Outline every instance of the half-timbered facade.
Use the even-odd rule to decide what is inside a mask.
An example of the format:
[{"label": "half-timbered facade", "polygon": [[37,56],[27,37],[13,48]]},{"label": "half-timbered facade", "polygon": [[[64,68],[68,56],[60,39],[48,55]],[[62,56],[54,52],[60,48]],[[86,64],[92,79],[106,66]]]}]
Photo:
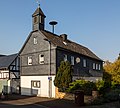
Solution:
[{"label": "half-timbered facade", "polygon": [[19,90],[18,90],[20,87],[20,64],[18,54],[14,54],[12,55],[7,55],[9,56],[4,55],[0,56],[0,92],[2,92],[2,91],[6,93],[19,93]]},{"label": "half-timbered facade", "polygon": [[20,58],[21,86],[21,94],[24,95],[38,95],[44,97],[55,97],[55,92],[54,79],[61,61],[68,61],[70,62],[72,66],[74,71],[73,74],[73,80],[80,79],[80,78],[94,81],[97,80],[102,79],[102,75],[103,75],[102,71],[103,65],[103,61],[87,48],[68,39],[68,38],[67,34],[57,35],[46,30],[45,30],[44,26],[45,22],[45,17],[46,17],[40,8],[39,6],[33,14],[32,17],[33,31],[30,33],[19,54],[20,54]]}]

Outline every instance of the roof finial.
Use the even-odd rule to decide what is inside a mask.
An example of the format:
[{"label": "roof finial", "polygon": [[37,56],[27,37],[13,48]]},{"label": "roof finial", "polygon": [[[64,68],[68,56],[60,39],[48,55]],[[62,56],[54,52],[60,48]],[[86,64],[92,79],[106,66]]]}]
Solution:
[{"label": "roof finial", "polygon": [[38,0],[36,0],[36,2],[38,5],[39,8],[40,6],[40,1]]}]

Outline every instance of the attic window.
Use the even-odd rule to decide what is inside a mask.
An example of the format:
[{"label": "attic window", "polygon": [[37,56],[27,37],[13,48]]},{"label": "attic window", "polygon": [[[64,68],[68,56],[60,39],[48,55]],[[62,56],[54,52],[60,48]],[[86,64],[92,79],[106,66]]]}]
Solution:
[{"label": "attic window", "polygon": [[64,45],[68,45],[67,44],[64,40],[63,43]]},{"label": "attic window", "polygon": [[34,37],[34,44],[37,44],[37,37]]}]

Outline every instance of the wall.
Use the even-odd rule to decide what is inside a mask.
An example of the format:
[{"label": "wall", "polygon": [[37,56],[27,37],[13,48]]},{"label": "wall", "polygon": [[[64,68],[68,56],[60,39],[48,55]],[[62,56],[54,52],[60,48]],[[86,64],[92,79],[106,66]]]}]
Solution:
[{"label": "wall", "polygon": [[[57,67],[61,66],[60,65],[60,62],[63,61],[64,55],[64,54],[68,55],[68,61],[71,62],[71,56],[74,56],[74,65],[72,66],[73,68],[73,76],[80,77],[102,77],[103,75],[103,70],[102,61],[99,61],[85,56],[80,54],[76,53],[66,50],[61,49],[57,49]],[[101,65],[101,70],[93,70],[93,63],[96,63]],[[87,63],[86,67],[83,67],[83,62],[84,58],[87,62]],[[77,60],[79,57],[80,61],[78,62]]]},{"label": "wall", "polygon": [[[31,90],[32,92],[31,81],[40,81],[40,88],[32,88],[36,91],[34,92],[37,92],[37,96],[45,97],[49,97],[49,83],[48,76],[21,76],[21,95],[32,95],[32,94]],[[52,97],[55,97],[55,87],[53,82],[55,77],[56,76],[52,76]]]},{"label": "wall", "polygon": [[[41,75],[49,75],[50,73],[50,46],[49,42],[48,42],[43,39],[47,38],[39,31],[37,32],[33,32],[30,36],[30,37],[23,48],[22,52],[20,54],[21,70],[21,75],[25,75],[23,76],[30,75],[28,76],[32,75],[36,75],[34,76]],[[51,72],[54,76],[56,73],[56,48],[55,46],[51,44]],[[39,55],[42,54],[44,55],[44,64],[39,64]],[[32,56],[33,61],[32,64],[33,65],[28,65],[28,56]],[[38,38],[37,39],[37,44],[34,44],[34,37]]]}]

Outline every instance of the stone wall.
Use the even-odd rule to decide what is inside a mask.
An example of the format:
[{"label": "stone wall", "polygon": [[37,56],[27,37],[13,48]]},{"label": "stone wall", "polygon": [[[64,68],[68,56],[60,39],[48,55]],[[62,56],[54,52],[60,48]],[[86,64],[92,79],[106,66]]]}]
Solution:
[{"label": "stone wall", "polygon": [[74,94],[69,93],[59,92],[57,86],[55,89],[55,98],[61,99],[74,100]]}]

